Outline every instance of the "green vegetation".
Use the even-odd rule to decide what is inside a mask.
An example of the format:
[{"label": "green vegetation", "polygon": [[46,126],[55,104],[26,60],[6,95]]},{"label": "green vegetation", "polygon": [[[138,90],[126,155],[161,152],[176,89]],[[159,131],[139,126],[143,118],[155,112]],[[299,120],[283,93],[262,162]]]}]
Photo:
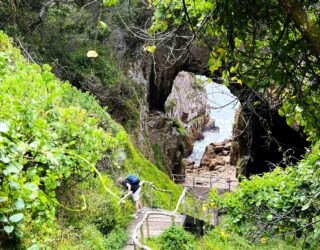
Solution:
[{"label": "green vegetation", "polygon": [[[121,194],[114,181],[120,173],[124,175],[131,173],[137,174],[141,179],[147,179],[163,189],[172,189],[175,201],[180,193],[181,188],[173,184],[167,176],[144,158],[131,144],[121,126],[113,121],[105,109],[101,108],[95,98],[87,93],[82,93],[67,82],[60,82],[50,71],[50,66],[30,64],[24,59],[5,34],[1,32],[0,37],[0,147],[1,188],[0,195],[0,224],[4,230],[0,233],[1,247],[27,248],[36,249],[46,246],[56,249],[111,249],[120,249],[126,238],[124,231],[134,207],[128,203],[123,211],[117,203]],[[156,193],[155,198],[161,207],[170,207],[166,194]],[[96,164],[102,173],[98,172]]]},{"label": "green vegetation", "polygon": [[226,194],[222,200],[218,197],[216,193],[212,193],[211,197],[214,201],[214,205],[227,209],[229,215],[231,219],[229,230],[248,237],[253,240],[258,240],[262,238],[268,239],[280,236],[290,238],[304,238],[304,247],[315,249],[320,246],[318,240],[320,233],[320,217],[318,211],[320,202],[319,198],[320,188],[319,178],[320,174],[319,165],[320,155],[319,146],[316,146],[310,154],[295,167],[286,169],[276,168],[273,172],[264,174],[262,177],[254,176],[247,180],[241,181],[241,187],[235,193]]},{"label": "green vegetation", "polygon": [[183,122],[178,119],[172,119],[173,123],[173,127],[176,127],[178,132],[181,136],[183,136],[187,135],[187,131]]},{"label": "green vegetation", "polygon": [[224,228],[218,227],[213,230],[207,233],[203,238],[199,240],[198,245],[198,249],[200,250],[204,249],[209,250],[252,250],[293,250],[298,249],[300,250],[305,249],[301,246],[303,242],[292,242],[290,243],[287,241],[279,239],[274,239],[260,238],[258,242],[254,243],[251,242],[245,238],[238,235],[238,234],[227,232]]},{"label": "green vegetation", "polygon": [[196,248],[196,242],[195,237],[191,234],[185,231],[182,227],[175,225],[173,225],[167,229],[162,233],[160,237],[154,238],[148,238],[147,243],[154,250],[178,250],[176,249],[183,250],[195,250]]},{"label": "green vegetation", "polygon": [[170,99],[167,105],[166,104],[166,108],[169,110],[171,110],[177,105],[177,101],[174,99]]},{"label": "green vegetation", "polygon": [[164,156],[159,145],[158,144],[154,144],[152,147],[154,153],[154,157],[155,165],[160,169],[165,172],[166,170],[165,165]]}]

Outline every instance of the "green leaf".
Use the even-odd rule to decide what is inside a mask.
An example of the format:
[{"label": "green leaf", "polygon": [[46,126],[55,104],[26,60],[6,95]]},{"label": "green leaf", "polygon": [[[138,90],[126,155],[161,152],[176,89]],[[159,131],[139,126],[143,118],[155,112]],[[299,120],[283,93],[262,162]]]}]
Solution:
[{"label": "green leaf", "polygon": [[288,125],[291,126],[292,126],[295,120],[294,116],[292,115],[290,116],[288,116],[286,120]]},{"label": "green leaf", "polygon": [[19,198],[15,201],[15,206],[17,210],[21,210],[25,208],[25,205],[23,199]]},{"label": "green leaf", "polygon": [[284,111],[281,109],[278,110],[279,115],[283,117],[284,115]]},{"label": "green leaf", "polygon": [[18,164],[19,163],[12,163],[14,164],[10,164],[3,172],[6,176],[12,173],[15,174],[19,174],[20,172],[23,168],[23,166]]},{"label": "green leaf", "polygon": [[272,221],[273,217],[273,215],[269,213],[267,216],[267,219],[268,221]]},{"label": "green leaf", "polygon": [[152,45],[153,46],[146,46],[145,50],[151,53],[154,53],[156,50],[156,46]]},{"label": "green leaf", "polygon": [[100,27],[105,30],[109,29],[108,28],[105,22],[99,20],[98,22]]},{"label": "green leaf", "polygon": [[24,215],[21,213],[17,213],[19,214],[15,214],[9,217],[9,219],[10,221],[15,223],[21,221],[23,219]]},{"label": "green leaf", "polygon": [[24,189],[25,188],[31,191],[35,191],[39,189],[37,185],[33,183],[27,183],[24,185]]},{"label": "green leaf", "polygon": [[8,223],[6,222],[8,222],[8,218],[6,216],[2,215],[0,215],[0,222]]},{"label": "green leaf", "polygon": [[26,249],[29,250],[40,250],[41,249],[39,245],[38,244],[34,244],[30,247]]},{"label": "green leaf", "polygon": [[5,133],[7,133],[9,131],[9,127],[7,123],[3,122],[0,122],[0,132]]},{"label": "green leaf", "polygon": [[6,194],[2,192],[0,192],[0,203],[3,202],[5,202],[8,198]]},{"label": "green leaf", "polygon": [[305,211],[306,210],[310,207],[311,203],[312,202],[308,202],[308,203],[304,205],[301,209],[301,211]]},{"label": "green leaf", "polygon": [[230,73],[235,73],[237,71],[239,64],[235,64],[237,65],[235,67],[231,66],[230,71]]},{"label": "green leaf", "polygon": [[119,0],[104,0],[102,1],[104,6],[106,7],[110,7],[115,5],[118,1]]},{"label": "green leaf", "polygon": [[4,226],[4,231],[9,234],[14,230],[14,226],[10,226],[12,225],[8,226]]}]

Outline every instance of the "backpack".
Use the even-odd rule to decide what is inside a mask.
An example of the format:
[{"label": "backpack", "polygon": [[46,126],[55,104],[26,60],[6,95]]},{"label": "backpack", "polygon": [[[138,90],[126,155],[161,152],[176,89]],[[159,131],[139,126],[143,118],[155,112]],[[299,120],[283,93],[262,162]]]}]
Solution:
[{"label": "backpack", "polygon": [[139,178],[133,175],[131,175],[126,178],[130,183],[130,184],[134,185],[138,185],[140,182]]}]

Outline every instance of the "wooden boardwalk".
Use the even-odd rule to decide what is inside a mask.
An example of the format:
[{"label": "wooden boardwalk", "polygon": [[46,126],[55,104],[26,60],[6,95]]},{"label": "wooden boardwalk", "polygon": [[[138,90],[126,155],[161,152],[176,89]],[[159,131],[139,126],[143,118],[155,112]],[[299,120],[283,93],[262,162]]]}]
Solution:
[{"label": "wooden boardwalk", "polygon": [[[148,221],[149,231],[149,235],[150,237],[154,236],[158,236],[168,228],[172,225],[172,218],[163,214],[151,214],[149,217]],[[134,219],[131,223],[129,227],[127,228],[127,232],[130,238],[129,239],[126,244],[124,248],[124,250],[130,250],[134,249],[133,241],[131,237],[136,227],[143,219],[147,212],[163,212],[172,213],[172,211],[166,211],[168,210],[150,208],[144,207],[141,211],[141,213],[138,213],[138,218]],[[176,215],[175,224],[183,226],[185,221],[186,216],[178,213]],[[143,234],[146,238],[148,234],[146,224],[145,222],[143,225]],[[140,241],[142,241],[140,235],[138,233]]]}]

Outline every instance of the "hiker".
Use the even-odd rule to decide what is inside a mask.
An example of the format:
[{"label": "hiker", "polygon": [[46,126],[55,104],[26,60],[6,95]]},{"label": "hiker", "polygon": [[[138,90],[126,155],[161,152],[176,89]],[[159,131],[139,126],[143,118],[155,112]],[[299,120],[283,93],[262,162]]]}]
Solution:
[{"label": "hiker", "polygon": [[136,211],[137,213],[141,211],[140,194],[141,189],[139,184],[140,182],[140,180],[135,176],[131,175],[124,179],[121,175],[118,179],[118,183],[123,185],[126,189],[127,187],[128,192],[132,191],[133,193],[133,200],[135,201]]}]

